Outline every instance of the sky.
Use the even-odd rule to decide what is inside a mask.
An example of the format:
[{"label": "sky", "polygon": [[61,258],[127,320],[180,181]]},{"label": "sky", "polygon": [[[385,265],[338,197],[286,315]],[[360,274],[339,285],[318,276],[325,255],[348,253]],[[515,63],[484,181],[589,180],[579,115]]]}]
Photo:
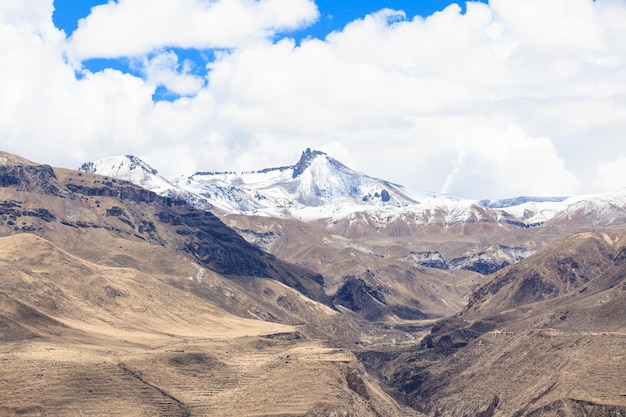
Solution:
[{"label": "sky", "polygon": [[69,168],[104,157],[129,154],[140,157],[169,179],[199,171],[245,171],[296,164],[304,148],[321,150],[355,170],[418,190],[442,192],[468,198],[502,198],[522,195],[555,196],[610,192],[626,187],[626,0],[500,0],[460,3],[438,0],[342,0],[1,0],[0,5],[0,149],[42,163]]}]

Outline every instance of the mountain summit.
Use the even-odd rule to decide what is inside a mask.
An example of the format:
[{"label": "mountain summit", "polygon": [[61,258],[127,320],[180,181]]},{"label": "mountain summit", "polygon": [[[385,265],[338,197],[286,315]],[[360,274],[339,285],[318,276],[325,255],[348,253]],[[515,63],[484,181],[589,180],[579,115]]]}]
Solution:
[{"label": "mountain summit", "polygon": [[292,177],[294,179],[303,173],[311,164],[314,159],[319,155],[327,156],[326,154],[320,151],[312,151],[308,147],[302,154],[301,158],[298,163],[294,167]]},{"label": "mountain summit", "polygon": [[308,147],[303,153],[298,163],[293,167],[293,171],[292,178],[295,179],[306,171],[312,164],[317,158],[318,156],[325,160],[332,165],[337,169],[341,169],[348,170],[345,166],[332,158],[328,157],[326,153],[319,151],[315,150],[311,151]]},{"label": "mountain summit", "polygon": [[158,174],[158,171],[139,158],[131,155],[126,155],[122,156],[115,156],[106,158],[91,162],[87,162],[81,165],[78,170],[85,172],[94,173],[115,178],[123,179],[150,190],[159,193],[159,194],[173,187],[172,183]]}]

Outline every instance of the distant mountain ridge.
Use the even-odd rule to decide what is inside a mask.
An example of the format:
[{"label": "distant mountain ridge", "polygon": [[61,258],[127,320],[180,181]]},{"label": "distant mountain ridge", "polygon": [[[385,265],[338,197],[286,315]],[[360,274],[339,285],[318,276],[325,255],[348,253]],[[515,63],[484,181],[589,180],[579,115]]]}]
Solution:
[{"label": "distant mountain ridge", "polygon": [[284,208],[295,213],[307,207],[325,207],[341,204],[347,204],[360,206],[389,205],[400,207],[415,203],[412,197],[399,186],[388,182],[357,173],[321,151],[306,149],[296,165],[237,173],[232,172],[220,173],[198,172],[185,179],[180,178],[174,183],[187,191],[193,192],[207,198],[214,206],[230,213],[256,213],[263,212],[270,215],[284,214]]},{"label": "distant mountain ridge", "polygon": [[493,200],[488,199],[479,201],[478,204],[483,207],[492,208],[503,208],[517,206],[527,203],[539,203],[548,202],[559,203],[567,199],[569,197],[544,197],[522,196],[518,196],[520,197],[515,197],[503,199]]},{"label": "distant mountain ridge", "polygon": [[[171,180],[159,175],[157,170],[134,156],[111,157],[83,164],[79,170],[127,180],[164,196],[182,199],[201,209],[218,211],[222,213],[294,218],[307,221],[326,219],[331,227],[348,220],[347,229],[355,228],[357,223],[366,222],[378,231],[398,226],[398,221],[411,228],[451,228],[463,224],[480,224],[505,230],[539,226],[553,219],[586,219],[596,225],[610,225],[626,219],[626,194],[623,190],[610,194],[568,197],[535,197],[525,196],[496,200],[469,200],[443,194],[423,192],[414,193],[399,185],[354,171],[322,151],[307,148],[295,165],[241,172],[227,171],[223,172],[201,171],[187,177],[183,176]],[[367,219],[354,219],[355,214]]]}]

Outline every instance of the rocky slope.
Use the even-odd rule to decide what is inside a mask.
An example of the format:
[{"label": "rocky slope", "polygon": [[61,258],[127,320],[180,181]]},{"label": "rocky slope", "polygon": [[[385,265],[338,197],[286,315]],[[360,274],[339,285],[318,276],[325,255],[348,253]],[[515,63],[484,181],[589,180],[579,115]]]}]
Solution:
[{"label": "rocky slope", "polygon": [[[302,326],[297,327],[233,315],[209,300],[212,291],[224,298],[239,298],[240,304],[246,298],[244,292],[222,277],[189,262],[184,256],[167,251],[157,251],[160,259],[175,267],[169,274],[148,274],[136,268],[106,266],[84,260],[63,250],[50,241],[27,232],[0,238],[0,342],[3,347],[0,353],[0,377],[4,383],[0,389],[0,414],[4,416],[78,415],[137,416],[235,416],[257,414],[272,416],[323,416],[334,413],[370,416],[416,415],[388,397],[349,351],[331,346],[324,340],[314,337]],[[317,303],[298,301],[298,293],[267,279],[263,288],[291,299],[292,308],[317,309],[320,316],[337,314]],[[196,281],[196,288],[182,285],[188,278],[183,275],[196,268],[203,272],[204,285]],[[248,297],[248,303],[259,302],[254,297]]]},{"label": "rocky slope", "polygon": [[[84,232],[94,229],[112,239],[122,237],[131,241],[141,241],[188,253],[199,263],[221,274],[236,277],[251,277],[272,278],[298,289],[305,295],[324,303],[330,303],[322,288],[323,278],[306,270],[285,263],[251,245],[209,212],[196,209],[184,201],[162,196],[127,182],[91,174],[52,168],[45,165],[5,165],[0,166],[0,189],[3,199],[1,211],[0,232],[5,235],[18,232],[34,232],[53,241],[76,239],[74,243],[68,242],[79,253],[90,249],[82,246]],[[91,246],[97,246],[99,242],[92,242]]]},{"label": "rocky slope", "polygon": [[626,371],[626,266],[624,260],[626,233],[614,231],[603,233],[582,233],[576,234],[494,275],[473,293],[468,307],[462,312],[437,324],[419,347],[406,349],[362,352],[360,357],[397,389],[397,395],[404,398],[416,408],[430,415],[445,416],[479,415],[484,416],[619,416],[626,415],[626,384],[623,376]]},{"label": "rocky slope", "polygon": [[[371,211],[352,212],[347,218],[301,220],[236,214],[218,216],[193,207],[173,193],[160,195],[115,177],[48,167],[0,152],[0,362],[0,415],[116,415],[415,416],[626,416],[626,320],[626,232],[621,227],[619,198],[579,199],[575,206],[564,201],[525,201],[475,204],[473,221],[434,224],[417,228],[408,216],[392,219],[380,230]],[[513,224],[504,214],[492,222],[481,216],[495,209],[515,212],[525,205],[566,204],[568,208],[536,228]],[[292,185],[320,160],[334,169],[350,172],[312,150],[304,153],[302,164],[288,168]],[[139,182],[154,180],[155,170],[129,157],[130,165],[120,165],[117,174],[135,171]],[[376,204],[361,200],[360,207],[399,208],[380,193]],[[458,220],[457,204],[435,212]],[[529,209],[523,218],[536,219]],[[600,232],[590,228],[610,225]]]}]

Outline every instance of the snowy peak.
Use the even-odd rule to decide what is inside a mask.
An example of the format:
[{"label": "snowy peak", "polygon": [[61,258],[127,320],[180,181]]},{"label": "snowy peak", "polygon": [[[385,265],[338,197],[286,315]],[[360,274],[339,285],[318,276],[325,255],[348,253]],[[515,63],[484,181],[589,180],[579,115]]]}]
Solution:
[{"label": "snowy peak", "polygon": [[323,152],[307,148],[303,153],[298,163],[293,168],[290,182],[283,184],[288,188],[295,189],[294,196],[299,203],[308,206],[317,206],[339,203],[361,205],[385,205],[404,206],[416,203],[415,199],[402,190],[400,186],[356,172]]},{"label": "snowy peak", "polygon": [[349,170],[345,166],[332,158],[329,157],[326,153],[319,151],[315,150],[311,151],[308,147],[302,154],[301,158],[297,164],[293,166],[293,171],[292,178],[295,179],[299,176],[303,174],[316,160],[319,166],[320,163],[333,166],[336,169],[340,169]]},{"label": "snowy peak", "polygon": [[166,194],[175,187],[171,182],[158,174],[158,171],[139,158],[131,155],[126,155],[122,156],[115,156],[84,163],[77,169],[80,171],[88,172],[120,179],[128,181],[160,194]]},{"label": "snowy peak", "polygon": [[538,226],[552,220],[558,222],[601,224],[613,224],[626,222],[626,190],[601,196],[583,196],[567,198],[521,197],[502,200],[464,200],[441,194],[408,192],[401,186],[354,171],[323,152],[307,148],[295,165],[244,172],[199,172],[170,181],[160,176],[156,170],[140,159],[130,155],[107,158],[83,164],[81,170],[126,180],[164,196],[185,200],[198,208],[216,210],[226,213],[296,218],[302,220],[327,219],[338,227],[344,227],[344,219],[349,223],[348,227],[360,227],[355,214],[366,213],[368,227],[374,225],[381,230],[386,227],[405,228],[408,223],[419,227],[445,228],[459,226],[509,228]]},{"label": "snowy peak", "polygon": [[187,178],[182,177],[174,181],[177,186],[206,198],[213,206],[218,207],[227,212],[244,213],[264,213],[268,215],[293,215],[297,212],[314,208],[319,215],[324,215],[340,206],[344,207],[349,206],[353,208],[348,211],[355,211],[358,207],[387,206],[402,207],[416,203],[415,199],[397,185],[359,173],[347,167],[323,152],[307,148],[302,154],[300,159],[295,165],[245,172],[198,172]]},{"label": "snowy peak", "polygon": [[139,158],[131,155],[125,155],[123,156],[114,156],[82,164],[79,168],[80,171],[95,173],[102,175],[107,175],[120,178],[134,171],[137,173],[144,173],[148,175],[158,175],[158,171]]}]

